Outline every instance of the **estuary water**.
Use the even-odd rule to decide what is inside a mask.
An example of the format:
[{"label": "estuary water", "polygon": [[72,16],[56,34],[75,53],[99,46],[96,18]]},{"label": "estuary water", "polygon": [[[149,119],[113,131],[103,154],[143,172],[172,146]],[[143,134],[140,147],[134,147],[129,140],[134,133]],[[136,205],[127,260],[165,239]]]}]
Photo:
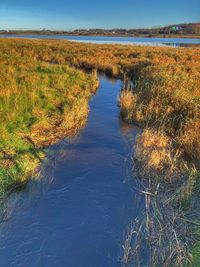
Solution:
[{"label": "estuary water", "polygon": [[62,39],[79,42],[86,43],[108,44],[115,44],[134,45],[155,46],[166,46],[181,47],[200,46],[200,38],[158,38],[136,37],[116,37],[94,36],[75,36],[53,35],[17,35],[3,34],[5,35],[0,35],[0,37],[7,37],[12,38],[10,37],[19,38],[26,38],[47,39]]}]

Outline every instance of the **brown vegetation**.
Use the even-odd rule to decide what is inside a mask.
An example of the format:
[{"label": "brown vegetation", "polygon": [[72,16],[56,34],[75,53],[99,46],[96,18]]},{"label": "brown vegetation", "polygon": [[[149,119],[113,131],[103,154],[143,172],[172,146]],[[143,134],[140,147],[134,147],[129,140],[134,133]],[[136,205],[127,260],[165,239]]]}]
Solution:
[{"label": "brown vegetation", "polygon": [[[59,69],[66,65],[87,71],[102,71],[109,75],[124,79],[125,87],[119,98],[119,103],[123,119],[129,122],[136,122],[146,129],[137,140],[135,157],[144,171],[143,176],[150,182],[144,194],[146,201],[146,223],[149,233],[155,233],[150,238],[155,243],[153,257],[160,267],[166,260],[169,266],[183,266],[185,257],[190,263],[191,259],[188,248],[193,241],[188,243],[188,239],[184,239],[187,226],[181,228],[183,219],[187,221],[183,210],[190,205],[190,200],[196,186],[199,182],[199,159],[200,151],[199,147],[200,113],[200,49],[196,48],[181,49],[150,47],[140,47],[116,45],[103,45],[83,44],[65,41],[45,40],[6,40],[0,39],[1,65],[6,67],[5,75],[14,73],[13,68],[20,69],[20,81],[26,82],[26,75],[21,75],[21,69],[26,68],[34,62],[43,65],[54,66]],[[30,126],[32,130],[28,136],[40,146],[43,142],[45,135],[54,134],[53,128],[65,126],[66,122],[63,115],[61,122],[54,113],[53,125],[50,118],[47,122],[39,121]],[[18,89],[12,82],[9,86],[10,90],[2,92],[8,97]],[[73,103],[77,101],[77,95],[75,87],[67,97]],[[63,87],[59,76],[56,82],[52,79],[52,86],[59,90]],[[164,249],[164,257],[159,257],[159,246],[161,242]],[[49,101],[59,110],[62,105],[54,102],[55,96]],[[41,110],[33,110],[33,115],[41,117]],[[132,82],[133,86],[125,88],[127,79]],[[66,111],[61,108],[62,114],[68,116],[70,108]],[[77,92],[81,94],[85,86],[82,85]],[[155,202],[148,198],[156,196]],[[52,110],[52,106],[47,108],[48,112]],[[46,134],[40,134],[40,129]],[[183,228],[183,234],[178,231]],[[66,121],[71,122],[70,117]],[[3,143],[5,138],[2,134]],[[74,106],[75,111],[79,110]],[[45,113],[48,117],[49,112]],[[162,197],[165,192],[166,196]],[[127,244],[131,241],[128,239]]]}]

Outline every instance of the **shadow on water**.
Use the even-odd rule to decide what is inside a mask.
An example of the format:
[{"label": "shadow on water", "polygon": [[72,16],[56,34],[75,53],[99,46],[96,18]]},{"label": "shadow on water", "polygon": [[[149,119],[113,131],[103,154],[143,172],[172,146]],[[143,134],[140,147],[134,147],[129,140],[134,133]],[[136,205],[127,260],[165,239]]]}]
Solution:
[{"label": "shadow on water", "polygon": [[128,224],[143,211],[143,203],[142,198],[134,189],[135,182],[132,176],[131,163],[132,144],[139,131],[137,127],[128,125],[119,120],[119,111],[117,105],[117,97],[122,85],[120,80],[112,81],[100,76],[100,88],[89,104],[91,109],[86,127],[76,136],[66,139],[48,149],[48,155],[41,167],[40,174],[40,179],[30,182],[24,192],[13,194],[8,202],[7,217],[11,219],[0,225],[0,266],[5,267],[17,266],[26,267],[64,266],[75,267],[114,267],[121,266],[122,246],[124,234]]}]

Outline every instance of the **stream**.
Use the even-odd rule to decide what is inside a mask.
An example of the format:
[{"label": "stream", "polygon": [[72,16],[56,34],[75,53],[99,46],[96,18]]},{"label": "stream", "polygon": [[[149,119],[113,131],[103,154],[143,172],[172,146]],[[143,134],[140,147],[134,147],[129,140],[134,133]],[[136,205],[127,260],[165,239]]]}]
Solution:
[{"label": "stream", "polygon": [[139,131],[138,127],[121,122],[119,115],[119,109],[117,105],[117,98],[122,85],[120,80],[110,80],[100,75],[100,88],[90,102],[90,112],[87,124],[77,135],[67,138],[52,146],[47,151],[47,157],[41,165],[40,179],[30,181],[25,191],[13,193],[8,202],[7,213],[7,220],[0,224],[0,267],[7,267],[115,267],[122,266],[121,260],[123,252],[122,246],[127,227],[142,211],[144,204],[141,196],[134,189],[135,183],[131,168],[131,156],[134,140]]}]

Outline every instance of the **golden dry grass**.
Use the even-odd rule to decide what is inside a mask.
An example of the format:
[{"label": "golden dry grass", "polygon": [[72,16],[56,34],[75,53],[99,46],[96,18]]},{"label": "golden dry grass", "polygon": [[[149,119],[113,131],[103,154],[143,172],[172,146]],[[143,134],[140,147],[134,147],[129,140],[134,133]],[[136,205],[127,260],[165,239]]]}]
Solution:
[{"label": "golden dry grass", "polygon": [[171,143],[170,138],[166,136],[163,132],[159,132],[151,129],[145,129],[143,133],[137,137],[136,145],[135,150],[135,155],[138,161],[142,162],[146,163],[145,164],[148,168],[152,168],[156,170],[161,170],[170,160],[171,162]]},{"label": "golden dry grass", "polygon": [[171,138],[162,131],[150,128],[147,128],[137,137],[134,149],[134,158],[139,166],[140,170],[138,174],[144,178],[149,178],[149,176],[154,176],[157,177],[158,175],[160,180],[165,179],[163,180],[170,181],[180,179],[181,175],[180,162],[179,164],[180,155],[180,151],[174,149]]},{"label": "golden dry grass", "polygon": [[185,152],[186,152],[188,156],[192,158],[193,162],[194,160],[199,167],[200,163],[200,119],[195,119],[197,120],[188,121],[185,126],[184,129],[183,133],[180,137],[180,142]]}]

